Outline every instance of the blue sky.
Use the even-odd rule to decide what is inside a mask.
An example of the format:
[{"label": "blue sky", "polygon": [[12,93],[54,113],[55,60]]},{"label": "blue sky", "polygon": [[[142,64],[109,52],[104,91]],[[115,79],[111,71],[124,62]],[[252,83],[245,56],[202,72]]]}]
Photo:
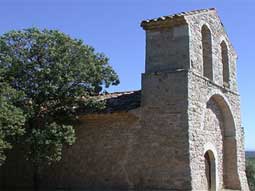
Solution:
[{"label": "blue sky", "polygon": [[143,31],[140,27],[140,21],[145,19],[157,17],[195,9],[216,7],[228,34],[239,56],[238,65],[238,79],[240,92],[241,96],[242,120],[245,131],[246,141],[245,145],[247,150],[255,150],[255,78],[254,50],[255,40],[255,0],[100,0],[0,0],[0,34],[13,29],[21,29],[29,27],[34,27],[56,29],[63,31],[73,37],[83,39],[85,43],[92,45],[99,52],[104,52],[110,59],[110,63],[120,76],[121,84],[109,90],[114,91],[120,91],[140,89],[141,85],[140,81],[142,72],[144,72],[145,42],[145,36]]}]

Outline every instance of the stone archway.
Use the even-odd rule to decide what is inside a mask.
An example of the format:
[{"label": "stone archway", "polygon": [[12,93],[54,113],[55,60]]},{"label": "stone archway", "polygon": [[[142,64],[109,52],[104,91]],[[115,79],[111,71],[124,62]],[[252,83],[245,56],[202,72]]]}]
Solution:
[{"label": "stone archway", "polygon": [[238,174],[237,153],[236,135],[236,131],[234,119],[230,108],[226,99],[222,96],[218,94],[214,94],[216,95],[211,96],[207,104],[207,106],[211,104],[218,108],[215,109],[219,111],[222,119],[222,122],[220,126],[221,130],[222,138],[222,163],[223,183],[223,187],[227,189],[236,189],[236,190],[240,189],[240,182]]},{"label": "stone archway", "polygon": [[210,150],[209,150],[205,152],[204,157],[205,167],[205,171],[207,182],[207,184],[208,190],[212,191],[216,191],[216,166],[215,157],[212,151]]}]

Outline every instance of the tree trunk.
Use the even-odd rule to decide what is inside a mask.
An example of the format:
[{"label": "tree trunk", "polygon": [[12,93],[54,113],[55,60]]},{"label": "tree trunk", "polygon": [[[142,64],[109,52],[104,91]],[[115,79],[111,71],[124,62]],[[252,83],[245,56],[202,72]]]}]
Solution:
[{"label": "tree trunk", "polygon": [[34,191],[38,191],[39,189],[40,180],[39,171],[39,167],[36,163],[34,166],[33,179],[33,189]]}]

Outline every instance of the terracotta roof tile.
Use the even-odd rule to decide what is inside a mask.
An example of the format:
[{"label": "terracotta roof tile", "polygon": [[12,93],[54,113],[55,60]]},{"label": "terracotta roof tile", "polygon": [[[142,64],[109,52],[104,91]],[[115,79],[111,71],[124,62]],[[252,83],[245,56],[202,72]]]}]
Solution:
[{"label": "terracotta roof tile", "polygon": [[79,108],[75,111],[81,115],[83,114],[96,113],[108,113],[128,111],[140,107],[141,99],[141,92],[139,89],[138,91],[134,91],[118,92],[102,94],[97,97],[97,100],[100,101],[105,101],[106,105],[104,109],[102,110],[93,110],[95,111],[88,110],[87,112],[86,108]]},{"label": "terracotta roof tile", "polygon": [[143,28],[146,24],[155,22],[160,21],[162,21],[171,20],[175,18],[179,18],[184,16],[196,14],[207,12],[213,10],[217,10],[214,8],[210,8],[208,9],[203,9],[191,11],[186,12],[182,12],[177,14],[166,16],[160,16],[162,17],[147,20],[143,20],[141,23],[141,25]]},{"label": "terracotta roof tile", "polygon": [[127,111],[140,107],[141,99],[141,92],[140,90],[138,91],[132,91],[122,92],[118,92],[102,95],[103,100],[107,101],[106,102],[106,108],[102,111],[109,113],[119,111]]}]

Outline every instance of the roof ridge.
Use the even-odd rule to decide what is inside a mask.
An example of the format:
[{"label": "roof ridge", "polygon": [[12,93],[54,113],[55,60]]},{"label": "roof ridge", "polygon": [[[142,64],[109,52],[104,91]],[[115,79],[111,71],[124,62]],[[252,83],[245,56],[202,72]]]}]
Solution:
[{"label": "roof ridge", "polygon": [[140,90],[129,90],[125,91],[121,91],[113,92],[108,92],[100,94],[99,96],[102,95],[102,96],[105,95],[118,94],[128,94],[142,91]]},{"label": "roof ridge", "polygon": [[171,19],[173,18],[185,16],[190,15],[202,13],[214,10],[217,10],[214,8],[209,8],[205,9],[201,9],[189,11],[183,12],[178,13],[166,16],[162,16],[157,18],[144,20],[141,23],[141,27],[144,24],[152,22],[161,21],[163,21],[167,19]]}]

